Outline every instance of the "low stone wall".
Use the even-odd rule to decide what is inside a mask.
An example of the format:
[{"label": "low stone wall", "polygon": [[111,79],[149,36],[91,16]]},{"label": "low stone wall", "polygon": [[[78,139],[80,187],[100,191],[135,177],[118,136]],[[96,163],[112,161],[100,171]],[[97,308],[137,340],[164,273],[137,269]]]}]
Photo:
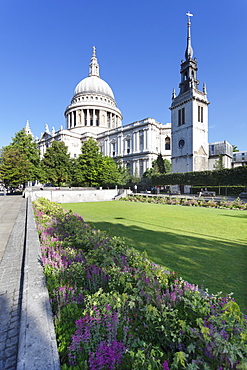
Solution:
[{"label": "low stone wall", "polygon": [[132,191],[124,189],[86,189],[80,190],[74,189],[69,190],[57,189],[48,189],[47,191],[45,187],[43,190],[32,188],[26,188],[23,194],[25,198],[30,197],[32,202],[41,197],[43,197],[53,202],[62,203],[76,203],[85,202],[106,201],[110,201],[115,199],[121,196],[126,196]]},{"label": "low stone wall", "polygon": [[19,339],[19,344],[17,370],[29,370],[33,369],[46,370],[44,369],[56,370],[60,369],[59,357],[57,349],[57,344],[48,292],[42,265],[40,260],[41,252],[39,240],[34,218],[32,206],[30,197],[27,201],[28,202],[26,222],[26,234],[25,238],[23,287]]}]

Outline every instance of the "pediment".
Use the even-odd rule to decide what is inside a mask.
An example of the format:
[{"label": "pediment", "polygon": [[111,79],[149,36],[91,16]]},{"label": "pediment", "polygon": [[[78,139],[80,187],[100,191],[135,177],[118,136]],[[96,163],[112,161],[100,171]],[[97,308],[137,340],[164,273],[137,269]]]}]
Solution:
[{"label": "pediment", "polygon": [[207,155],[207,154],[204,148],[202,147],[204,146],[200,146],[199,150],[196,152],[195,153],[195,154],[202,155]]},{"label": "pediment", "polygon": [[51,138],[51,134],[50,134],[46,132],[42,133],[44,134],[41,134],[40,140],[46,140],[50,138]]}]

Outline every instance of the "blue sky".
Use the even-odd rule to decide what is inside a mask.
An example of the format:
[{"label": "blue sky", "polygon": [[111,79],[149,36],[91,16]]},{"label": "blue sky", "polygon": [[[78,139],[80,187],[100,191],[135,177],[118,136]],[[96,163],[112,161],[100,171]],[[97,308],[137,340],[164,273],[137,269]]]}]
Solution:
[{"label": "blue sky", "polygon": [[0,0],[0,43],[1,47],[0,72],[0,148],[10,143],[13,136],[29,122],[34,135],[39,137],[46,124],[58,130],[61,124],[65,127],[64,110],[71,101],[74,89],[78,82],[87,76],[92,50],[92,46],[96,45],[101,77],[107,82],[113,90],[117,104],[124,117],[123,124],[127,124],[150,116],[163,123],[170,122],[170,113],[171,95],[174,87],[177,92],[180,79],[180,63],[184,56],[186,45],[187,19],[186,13],[189,9],[192,14],[192,45],[198,61],[198,76],[200,90],[206,81],[209,101],[209,142],[225,140],[237,146],[241,150],[247,150],[247,120],[246,116],[247,98],[247,71],[246,67],[247,55],[247,0],[225,0],[190,1],[182,0],[93,0]]}]

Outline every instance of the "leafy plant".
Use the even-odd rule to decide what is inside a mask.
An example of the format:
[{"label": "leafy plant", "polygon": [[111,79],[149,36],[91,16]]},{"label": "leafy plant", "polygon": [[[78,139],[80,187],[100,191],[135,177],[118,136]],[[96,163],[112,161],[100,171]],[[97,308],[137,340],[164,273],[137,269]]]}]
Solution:
[{"label": "leafy plant", "polygon": [[39,228],[43,263],[51,299],[58,345],[62,369],[186,369],[244,369],[247,364],[247,322],[238,305],[229,295],[223,297],[219,294],[210,296],[207,291],[202,294],[196,286],[185,281],[175,273],[171,273],[162,267],[150,262],[146,254],[140,254],[136,250],[128,248],[120,238],[112,238],[86,224],[81,217],[64,211],[57,205],[42,199],[33,203]]}]

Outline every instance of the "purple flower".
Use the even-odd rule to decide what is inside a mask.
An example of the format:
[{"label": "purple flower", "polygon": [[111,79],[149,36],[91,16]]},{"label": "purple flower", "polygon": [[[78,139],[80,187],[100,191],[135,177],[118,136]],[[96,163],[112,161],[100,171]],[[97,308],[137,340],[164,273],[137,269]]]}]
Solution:
[{"label": "purple flower", "polygon": [[125,346],[121,343],[115,340],[110,343],[104,342],[106,341],[100,342],[100,343],[96,351],[97,352],[90,352],[89,356],[90,370],[97,370],[106,369],[113,370],[119,365],[120,365],[122,357],[126,350]]},{"label": "purple flower", "polygon": [[169,365],[168,367],[168,362],[165,360],[162,365],[162,369],[165,370],[170,370]]}]

